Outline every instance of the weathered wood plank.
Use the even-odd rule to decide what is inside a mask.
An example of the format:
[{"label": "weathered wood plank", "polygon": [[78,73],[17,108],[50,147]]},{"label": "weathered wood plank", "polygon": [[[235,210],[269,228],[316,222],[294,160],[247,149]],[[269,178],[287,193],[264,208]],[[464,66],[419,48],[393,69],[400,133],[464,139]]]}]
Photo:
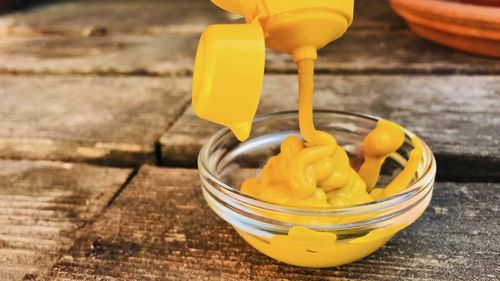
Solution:
[{"label": "weathered wood plank", "polygon": [[194,34],[160,34],[162,35],[134,36],[77,37],[56,36],[37,38],[24,37],[6,38],[0,41],[0,72],[7,73],[39,73],[62,74],[74,73],[93,74],[166,74],[173,75],[190,73],[193,64],[197,41],[199,36]]},{"label": "weathered wood plank", "polygon": [[47,276],[51,280],[273,280],[497,280],[500,266],[499,211],[497,204],[500,192],[500,184],[442,183],[437,184],[431,206],[417,222],[399,234],[378,252],[354,264],[328,269],[310,269],[288,266],[270,259],[248,246],[229,225],[217,217],[204,202],[199,185],[198,175],[196,170],[164,169],[144,165],[139,173],[101,217],[92,225],[83,229],[78,240],[68,254],[62,257]]},{"label": "weathered wood plank", "polygon": [[[26,9],[0,16],[0,22],[5,22],[0,27],[0,36],[29,36],[52,35],[87,36],[92,34],[88,32],[94,28],[101,28],[102,32],[93,35],[114,34],[141,34],[180,33],[201,32],[207,25],[215,23],[242,22],[236,15],[231,15],[218,8],[208,0],[191,0],[187,1],[165,0],[161,1],[155,0],[131,1],[114,0],[88,0],[84,1],[57,1],[34,3]],[[358,0],[356,4],[356,20],[352,28],[358,29],[381,28],[391,29],[405,27],[404,23],[390,9],[388,3],[384,0]]]},{"label": "weathered wood plank", "polygon": [[[403,74],[401,73],[446,74],[475,73],[479,74],[500,73],[500,60],[479,57],[470,55],[434,44],[419,37],[407,29],[386,31],[377,29],[375,30],[356,30],[348,31],[342,38],[328,45],[319,51],[316,72],[321,73],[366,73],[371,74],[384,73]],[[268,58],[267,70],[272,73],[295,71],[295,65],[287,55],[281,54],[271,54]]]},{"label": "weathered wood plank", "polygon": [[359,30],[368,29],[406,29],[407,27],[404,21],[391,9],[388,1],[382,0],[355,0],[354,19],[353,23],[349,29],[361,29]]},{"label": "weathered wood plank", "polygon": [[17,280],[33,278],[44,274],[54,263],[62,252],[66,251],[72,246],[76,229],[93,220],[110,201],[113,196],[125,182],[131,169],[105,168],[81,164],[41,161],[24,161],[0,160],[0,280]]},{"label": "weathered wood plank", "polygon": [[234,17],[213,5],[209,0],[191,0],[187,1],[165,0],[144,0],[140,1],[106,0],[87,0],[83,1],[55,1],[34,3],[26,9],[1,16],[4,20],[9,19],[9,25],[4,26],[4,35],[15,36],[33,36],[61,34],[68,35],[85,36],[90,27],[103,27],[107,34],[153,34],[173,32],[201,32],[206,25],[217,22],[223,23],[231,21]]},{"label": "weathered wood plank", "polygon": [[[373,114],[399,122],[420,135],[432,148],[438,159],[438,175],[441,180],[469,180],[500,179],[498,172],[500,165],[500,142],[499,138],[500,118],[500,76],[420,76],[380,75],[344,75],[340,76],[318,75],[316,81],[315,108],[351,111]],[[194,166],[199,149],[220,126],[198,119],[189,108],[182,116],[160,140],[164,164],[171,165]],[[264,113],[296,109],[296,76],[273,75],[266,77],[259,112]],[[477,168],[470,170],[471,165]]]},{"label": "weathered wood plank", "polygon": [[[176,34],[168,33],[155,35],[124,35],[97,37],[77,37],[55,36],[37,38],[27,37],[5,38],[0,41],[0,73],[74,73],[133,74],[166,75],[191,74],[199,34]],[[317,65],[317,73],[446,73],[489,74],[500,73],[500,60],[477,57],[445,48],[423,40],[408,30],[375,30],[350,31],[344,37],[326,47],[321,51]],[[286,73],[295,72],[295,66],[289,55],[268,51],[266,68],[268,73]]]},{"label": "weathered wood plank", "polygon": [[188,91],[189,85],[186,80],[181,79],[134,77],[121,78],[113,77],[43,76],[1,76],[0,81],[0,154],[2,158],[84,161],[96,163],[129,166],[145,162],[155,163],[155,143],[168,127],[182,111],[189,99]]},{"label": "weathered wood plank", "polygon": [[[94,1],[56,2],[42,5],[14,16],[9,25],[9,16],[4,16],[4,34],[15,33],[16,21],[25,22],[28,26],[18,28],[29,35],[31,31],[35,36],[7,36],[0,41],[0,73],[104,73],[166,75],[188,74],[192,72],[192,67],[199,34],[207,24],[218,22],[229,22],[229,16],[212,5],[208,0],[186,1],[143,1]],[[317,72],[330,73],[500,73],[500,61],[468,55],[430,43],[416,36],[390,10],[386,1],[366,1],[357,3],[356,19],[352,29],[342,38],[321,51],[317,67]],[[295,67],[288,55],[268,52],[267,72],[272,73],[287,73],[295,71]],[[80,33],[93,33],[104,36],[81,37]]]}]

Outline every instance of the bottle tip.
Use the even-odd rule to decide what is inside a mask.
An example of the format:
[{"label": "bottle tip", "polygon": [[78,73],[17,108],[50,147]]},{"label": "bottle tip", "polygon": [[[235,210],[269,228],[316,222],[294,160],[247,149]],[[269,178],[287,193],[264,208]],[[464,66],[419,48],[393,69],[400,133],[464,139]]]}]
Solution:
[{"label": "bottle tip", "polygon": [[230,128],[238,140],[242,142],[246,140],[249,137],[251,129],[251,123],[243,122],[244,123],[240,123],[230,126]]}]

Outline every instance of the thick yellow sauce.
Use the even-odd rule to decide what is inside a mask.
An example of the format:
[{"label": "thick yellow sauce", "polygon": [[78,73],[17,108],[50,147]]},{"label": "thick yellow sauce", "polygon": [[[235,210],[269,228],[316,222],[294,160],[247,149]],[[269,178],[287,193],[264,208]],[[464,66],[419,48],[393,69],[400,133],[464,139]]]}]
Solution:
[{"label": "thick yellow sauce", "polygon": [[[414,147],[404,168],[385,188],[376,187],[381,168],[385,160],[403,144],[405,137],[403,127],[386,120],[379,120],[375,128],[365,137],[363,142],[365,157],[364,162],[358,172],[351,167],[347,153],[337,142],[333,136],[314,127],[313,116],[313,102],[314,60],[302,60],[297,62],[299,77],[299,126],[303,140],[295,136],[289,136],[281,144],[279,154],[269,159],[258,178],[247,179],[242,185],[241,191],[246,194],[265,201],[285,206],[313,208],[333,208],[346,207],[392,196],[405,190],[415,176],[422,153],[422,143],[415,136],[412,141]],[[381,247],[396,233],[408,225],[423,212],[424,208],[419,208],[407,214],[397,223],[371,231],[365,235],[354,239],[338,240],[336,233],[315,231],[299,225],[316,224],[333,224],[354,222],[369,219],[376,214],[368,214],[341,218],[292,216],[265,212],[268,217],[295,224],[286,235],[274,235],[269,239],[258,237],[238,229],[238,233],[249,243],[258,250],[278,260],[295,265],[313,267],[327,267],[350,263],[368,255]]]},{"label": "thick yellow sauce", "polygon": [[290,136],[282,142],[279,154],[270,158],[264,167],[259,178],[246,180],[241,187],[242,192],[265,201],[286,206],[315,208],[345,207],[364,203],[394,195],[405,189],[415,175],[421,153],[421,146],[417,138],[413,140],[415,147],[405,168],[385,189],[375,187],[382,165],[387,157],[396,151],[403,143],[405,138],[403,128],[396,124],[386,120],[380,120],[377,124],[376,128],[367,135],[364,140],[365,160],[358,173],[351,167],[347,153],[337,142],[333,136],[314,127],[313,116],[314,59],[298,61],[299,87],[299,126],[303,140],[295,136]]}]

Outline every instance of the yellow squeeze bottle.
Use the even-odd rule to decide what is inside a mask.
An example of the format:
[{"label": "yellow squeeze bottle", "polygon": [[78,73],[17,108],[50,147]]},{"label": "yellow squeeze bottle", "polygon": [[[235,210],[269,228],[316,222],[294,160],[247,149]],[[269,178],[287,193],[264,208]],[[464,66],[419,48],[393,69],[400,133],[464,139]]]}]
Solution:
[{"label": "yellow squeeze bottle", "polygon": [[[241,188],[242,192],[266,202],[293,207],[318,208],[341,208],[385,198],[403,191],[408,185],[416,172],[422,150],[420,142],[416,137],[412,139],[415,148],[411,153],[406,167],[385,189],[376,187],[381,166],[385,160],[401,146],[405,137],[402,127],[386,120],[380,120],[375,129],[364,139],[365,161],[358,174],[350,165],[348,155],[331,134],[316,130],[313,123],[313,109],[312,102],[314,78],[314,62],[317,57],[316,51],[344,34],[348,27],[352,23],[354,0],[211,0],[218,6],[230,12],[242,15],[247,24],[225,24],[209,26],[202,34],[197,51],[193,77],[192,103],[196,114],[200,117],[229,127],[241,142],[249,137],[252,122],[258,106],[263,81],[266,47],[279,51],[289,53],[297,64],[299,77],[299,126],[303,140],[291,135],[281,143],[281,152],[268,160],[259,177],[245,180]],[[313,224],[349,223],[366,219],[375,214],[367,214],[337,218],[321,217],[303,218],[299,216],[286,217],[270,212],[268,216],[294,224],[286,234],[277,234],[270,237],[259,237],[236,227],[237,232],[255,248],[273,258],[294,265],[317,267],[335,266],[358,260],[379,248],[396,233],[408,225],[420,215],[422,208],[413,213],[403,216],[391,225],[377,228],[360,237],[346,238],[332,232],[318,231],[306,228],[303,224]]]},{"label": "yellow squeeze bottle", "polygon": [[257,109],[263,83],[266,47],[291,54],[295,62],[303,60],[317,60],[316,50],[335,40],[343,35],[353,20],[354,0],[211,0],[218,6],[230,12],[241,15],[245,18],[246,24],[220,24],[209,26],[202,34],[197,50],[193,78],[192,102],[195,113],[202,118],[229,127],[240,141],[247,139],[251,130],[251,125]]}]

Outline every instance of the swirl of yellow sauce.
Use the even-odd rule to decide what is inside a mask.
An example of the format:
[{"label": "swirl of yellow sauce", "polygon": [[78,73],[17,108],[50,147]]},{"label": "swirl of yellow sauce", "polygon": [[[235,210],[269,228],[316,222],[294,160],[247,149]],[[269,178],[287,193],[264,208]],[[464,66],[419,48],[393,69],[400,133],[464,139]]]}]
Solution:
[{"label": "swirl of yellow sauce", "polygon": [[310,59],[297,61],[299,78],[299,126],[303,140],[295,136],[289,136],[281,144],[279,154],[270,158],[262,170],[260,177],[246,180],[241,187],[242,192],[268,202],[287,206],[298,207],[324,208],[329,207],[345,207],[368,202],[390,196],[400,192],[408,186],[415,174],[420,160],[422,151],[420,141],[415,137],[413,141],[415,148],[411,153],[406,168],[385,188],[375,188],[383,162],[403,144],[405,137],[403,128],[395,123],[385,120],[379,120],[374,130],[367,135],[364,140],[365,160],[358,173],[350,165],[349,157],[333,136],[314,127],[313,116],[313,104],[314,60]]}]

